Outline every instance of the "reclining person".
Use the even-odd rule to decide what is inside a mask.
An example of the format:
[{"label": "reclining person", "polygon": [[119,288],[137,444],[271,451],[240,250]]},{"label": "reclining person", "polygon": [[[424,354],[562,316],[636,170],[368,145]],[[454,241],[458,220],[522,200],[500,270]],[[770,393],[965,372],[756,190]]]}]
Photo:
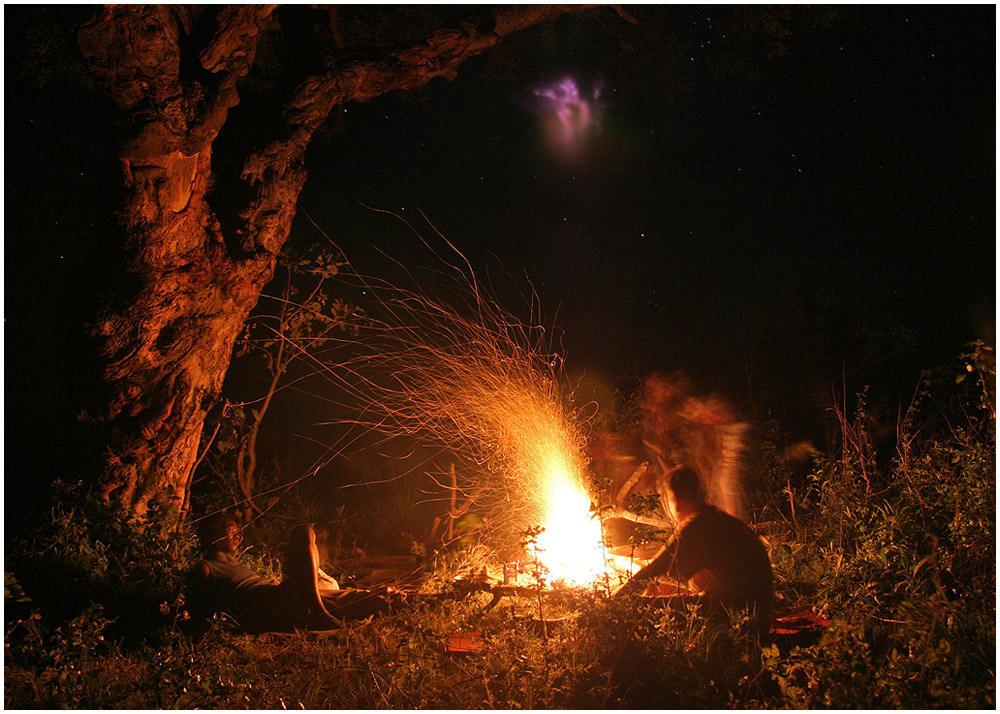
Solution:
[{"label": "reclining person", "polygon": [[199,534],[204,550],[204,559],[197,565],[188,582],[188,598],[193,614],[209,616],[217,612],[226,612],[248,631],[285,630],[296,628],[321,629],[336,626],[340,619],[358,619],[387,612],[390,604],[377,594],[362,590],[340,590],[337,583],[319,570],[315,533],[311,526],[300,526],[293,531],[282,565],[282,581],[263,577],[242,563],[235,557],[242,539],[238,523],[232,515],[222,513],[204,520]]},{"label": "reclining person", "polygon": [[684,583],[713,613],[718,614],[732,608],[748,608],[756,619],[761,636],[766,636],[771,624],[774,594],[771,565],[763,543],[742,521],[706,503],[702,483],[697,473],[688,467],[681,467],[668,475],[666,493],[668,509],[677,526],[672,538],[654,559],[636,573],[616,594],[640,593],[653,578],[667,574]]}]

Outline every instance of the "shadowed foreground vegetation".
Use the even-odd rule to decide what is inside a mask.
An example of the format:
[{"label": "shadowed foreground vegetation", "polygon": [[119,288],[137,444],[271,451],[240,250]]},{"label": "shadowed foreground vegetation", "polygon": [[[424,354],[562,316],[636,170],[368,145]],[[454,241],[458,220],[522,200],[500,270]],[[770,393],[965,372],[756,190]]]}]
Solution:
[{"label": "shadowed foreground vegetation", "polygon": [[[669,613],[639,601],[610,601],[600,593],[580,593],[570,602],[526,597],[505,600],[486,613],[487,595],[421,602],[408,611],[377,620],[352,623],[335,632],[247,636],[219,618],[205,630],[186,620],[180,586],[194,558],[191,537],[170,526],[170,514],[154,511],[143,525],[105,519],[84,499],[65,501],[35,538],[7,545],[5,660],[6,708],[604,708],[995,708],[995,371],[991,351],[978,345],[955,364],[927,374],[915,399],[898,421],[894,443],[877,443],[864,395],[836,409],[842,441],[837,452],[818,458],[808,474],[795,471],[778,457],[778,426],[763,420],[758,422],[750,462],[754,521],[767,541],[777,580],[779,614],[809,606],[833,621],[816,644],[807,647],[759,646],[744,619],[722,628],[685,613]],[[446,653],[449,634],[479,632],[478,649],[466,654]],[[427,589],[446,593],[449,573],[440,571]],[[537,625],[538,612],[560,621],[543,632]]]}]

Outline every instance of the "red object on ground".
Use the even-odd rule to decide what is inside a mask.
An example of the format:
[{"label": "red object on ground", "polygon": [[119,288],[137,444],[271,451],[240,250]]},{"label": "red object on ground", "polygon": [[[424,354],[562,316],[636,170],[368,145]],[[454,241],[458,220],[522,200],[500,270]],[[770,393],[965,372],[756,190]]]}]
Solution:
[{"label": "red object on ground", "polygon": [[831,621],[819,616],[810,609],[806,609],[795,613],[776,618],[770,630],[772,635],[794,635],[804,632],[817,632],[830,625]]},{"label": "red object on ground", "polygon": [[468,633],[452,633],[448,634],[444,652],[450,654],[468,654],[480,651],[485,647],[485,642],[481,634],[477,632],[470,632]]},{"label": "red object on ground", "polygon": [[811,646],[818,643],[824,629],[831,624],[831,621],[816,614],[810,608],[776,618],[769,632],[769,639],[783,651],[796,646]]}]

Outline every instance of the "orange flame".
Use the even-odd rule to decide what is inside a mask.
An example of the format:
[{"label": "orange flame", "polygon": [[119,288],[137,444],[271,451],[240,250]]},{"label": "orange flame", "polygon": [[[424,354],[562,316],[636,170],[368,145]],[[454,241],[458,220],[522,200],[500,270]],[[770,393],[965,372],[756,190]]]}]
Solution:
[{"label": "orange flame", "polygon": [[543,526],[544,530],[538,538],[539,559],[548,571],[552,582],[563,582],[569,585],[590,585],[608,572],[602,541],[602,530],[600,522],[591,513],[590,500],[578,484],[573,483],[572,479],[555,476],[550,484],[547,496],[547,517]]},{"label": "orange flame", "polygon": [[456,282],[459,310],[416,287],[409,290],[368,278],[361,284],[377,301],[380,320],[370,319],[365,343],[374,348],[359,357],[339,363],[327,372],[359,399],[366,426],[390,436],[407,436],[436,443],[473,465],[460,485],[494,532],[502,530],[513,536],[535,525],[545,528],[537,540],[538,557],[549,573],[549,580],[581,585],[593,582],[606,572],[600,523],[593,518],[585,485],[584,428],[586,421],[560,387],[561,356],[552,352],[551,331],[537,322],[524,323],[485,294],[467,260],[440,233],[436,233],[461,260],[457,265],[442,258],[446,274]]}]

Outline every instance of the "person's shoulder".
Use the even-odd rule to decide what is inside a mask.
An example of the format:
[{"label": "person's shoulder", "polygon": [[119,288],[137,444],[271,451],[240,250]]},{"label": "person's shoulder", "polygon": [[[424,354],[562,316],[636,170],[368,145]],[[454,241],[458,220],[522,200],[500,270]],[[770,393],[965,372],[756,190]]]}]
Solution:
[{"label": "person's shoulder", "polygon": [[709,504],[704,507],[702,513],[707,519],[716,522],[735,523],[737,524],[746,525],[741,519],[713,505]]},{"label": "person's shoulder", "polygon": [[703,527],[716,526],[721,522],[727,522],[733,517],[711,504],[705,504],[692,520],[691,524],[698,523]]},{"label": "person's shoulder", "polygon": [[219,566],[229,566],[235,560],[223,553],[216,552],[204,553],[202,558],[196,565],[194,569],[194,573],[208,578]]},{"label": "person's shoulder", "polygon": [[203,558],[195,564],[188,574],[187,579],[188,584],[192,584],[207,580],[211,577],[212,571],[211,565],[207,560]]},{"label": "person's shoulder", "polygon": [[720,535],[727,533],[731,534],[754,535],[752,529],[742,520],[712,505],[706,505],[690,525],[702,530]]},{"label": "person's shoulder", "polygon": [[713,506],[709,505],[705,505],[685,523],[679,529],[681,534],[688,537],[696,534],[709,533],[718,530],[719,524],[719,515],[721,512]]}]

